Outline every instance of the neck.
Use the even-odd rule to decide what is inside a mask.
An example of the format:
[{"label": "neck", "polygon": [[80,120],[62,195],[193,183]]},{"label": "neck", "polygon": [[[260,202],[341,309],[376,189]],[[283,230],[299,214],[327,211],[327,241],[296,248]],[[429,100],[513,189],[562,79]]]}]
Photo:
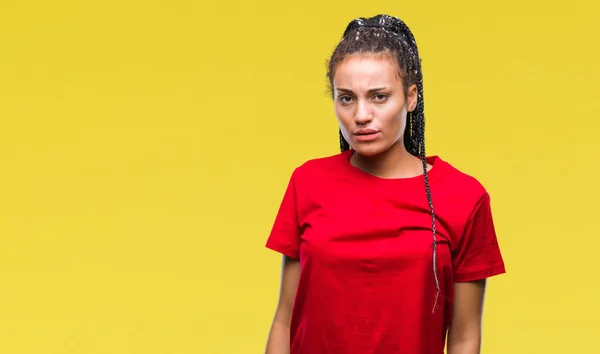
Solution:
[{"label": "neck", "polygon": [[[371,156],[364,156],[355,151],[350,160],[351,164],[363,171],[381,178],[409,178],[418,176],[423,174],[423,168],[421,159],[412,155],[406,150],[402,138],[387,150],[379,154]],[[432,166],[428,165],[428,169]]]}]

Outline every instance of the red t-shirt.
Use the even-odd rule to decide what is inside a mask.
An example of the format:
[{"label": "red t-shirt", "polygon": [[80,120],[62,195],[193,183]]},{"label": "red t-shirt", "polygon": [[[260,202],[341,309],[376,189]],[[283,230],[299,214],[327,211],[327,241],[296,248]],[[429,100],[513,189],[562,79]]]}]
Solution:
[{"label": "red t-shirt", "polygon": [[308,161],[293,172],[266,245],[270,249],[300,260],[301,272],[293,313],[290,332],[291,354],[443,354],[447,330],[451,320],[454,282],[473,281],[504,273],[505,269],[495,232],[488,193],[476,179],[461,172],[437,156],[429,157],[427,162],[434,166],[428,173],[436,220],[437,242],[437,273],[442,292],[433,311],[437,292],[433,271],[432,233],[430,213],[423,176],[400,179],[383,179],[364,172],[350,164],[351,150],[332,156]]}]

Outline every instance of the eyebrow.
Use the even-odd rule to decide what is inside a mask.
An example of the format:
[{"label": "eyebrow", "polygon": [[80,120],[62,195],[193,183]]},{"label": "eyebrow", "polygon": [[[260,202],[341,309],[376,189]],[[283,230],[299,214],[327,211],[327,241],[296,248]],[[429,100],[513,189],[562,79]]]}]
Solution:
[{"label": "eyebrow", "polygon": [[[373,88],[368,90],[369,95],[370,94],[373,93],[387,89],[389,89],[389,87],[379,87],[377,88]],[[343,88],[337,88],[336,90],[341,92],[352,93],[353,93],[353,91],[349,89]]]}]

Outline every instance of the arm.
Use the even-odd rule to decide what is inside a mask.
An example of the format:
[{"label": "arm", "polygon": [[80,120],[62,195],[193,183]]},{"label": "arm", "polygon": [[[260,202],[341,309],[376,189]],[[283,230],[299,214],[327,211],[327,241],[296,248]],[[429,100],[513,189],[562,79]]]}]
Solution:
[{"label": "arm", "polygon": [[268,338],[265,354],[290,354],[290,326],[292,314],[300,273],[300,262],[296,259],[284,255],[283,259],[281,284],[280,289],[279,300]]},{"label": "arm", "polygon": [[480,354],[481,342],[481,330],[484,298],[486,283],[485,279],[479,281],[455,283],[455,297],[453,313],[448,336],[448,354]]}]

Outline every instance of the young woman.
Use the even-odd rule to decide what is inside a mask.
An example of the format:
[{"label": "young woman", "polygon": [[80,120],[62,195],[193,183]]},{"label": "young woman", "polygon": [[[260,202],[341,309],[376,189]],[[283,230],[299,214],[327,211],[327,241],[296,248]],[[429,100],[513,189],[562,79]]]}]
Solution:
[{"label": "young woman", "polygon": [[506,272],[495,232],[488,193],[476,179],[458,170],[439,156],[425,156],[423,86],[420,58],[414,37],[403,21],[386,15],[379,15],[369,19],[359,18],[350,23],[330,60],[328,76],[340,129],[341,154],[308,161],[294,170],[266,246],[284,255],[280,296],[267,344],[266,354],[442,354],[446,345],[449,354],[475,354],[480,352],[482,311],[486,278]]}]

